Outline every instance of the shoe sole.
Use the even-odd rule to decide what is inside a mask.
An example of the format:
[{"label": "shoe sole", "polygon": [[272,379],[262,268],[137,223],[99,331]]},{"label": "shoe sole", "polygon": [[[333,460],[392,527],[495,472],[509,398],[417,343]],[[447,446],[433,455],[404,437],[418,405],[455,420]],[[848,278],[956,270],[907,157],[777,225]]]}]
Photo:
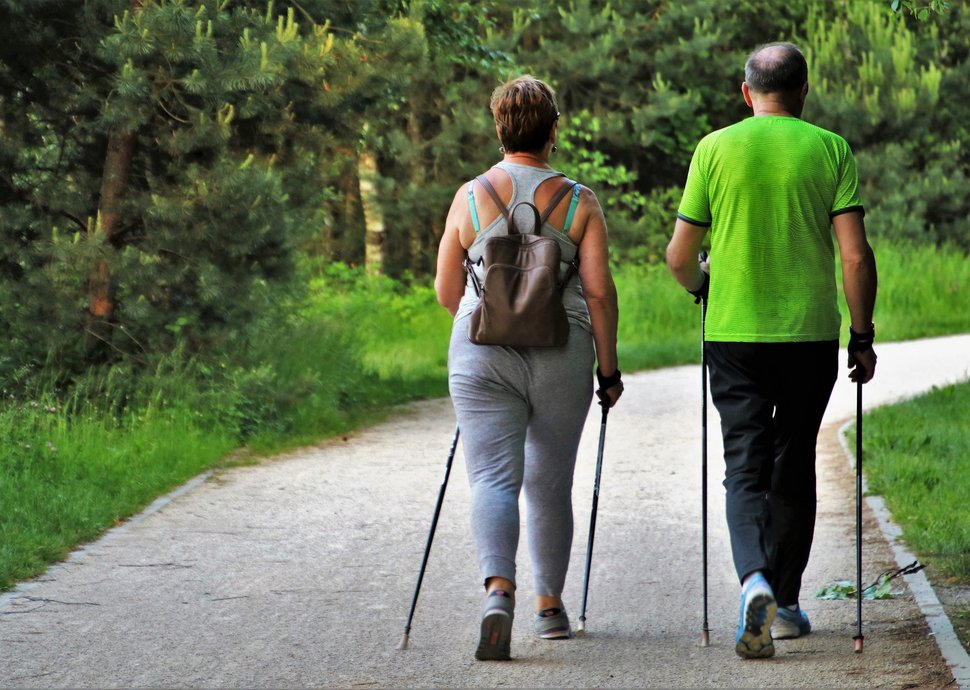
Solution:
[{"label": "shoe sole", "polygon": [[537,633],[537,638],[545,640],[566,640],[571,638],[571,632],[567,630],[568,631],[560,631],[541,633]]},{"label": "shoe sole", "polygon": [[506,611],[494,609],[486,613],[482,620],[480,641],[474,657],[482,661],[499,661],[510,660],[510,646],[512,623],[512,618]]},{"label": "shoe sole", "polygon": [[777,616],[771,630],[772,638],[776,640],[781,639],[795,639],[807,634],[811,631],[803,631],[798,624],[784,620],[781,616]]},{"label": "shoe sole", "polygon": [[[736,652],[738,656],[746,659],[767,658],[773,656],[775,652],[772,639],[771,628],[777,612],[777,605],[773,597],[769,593],[755,595],[748,605],[745,614],[745,628],[736,643]],[[762,611],[765,615],[759,625]]]}]

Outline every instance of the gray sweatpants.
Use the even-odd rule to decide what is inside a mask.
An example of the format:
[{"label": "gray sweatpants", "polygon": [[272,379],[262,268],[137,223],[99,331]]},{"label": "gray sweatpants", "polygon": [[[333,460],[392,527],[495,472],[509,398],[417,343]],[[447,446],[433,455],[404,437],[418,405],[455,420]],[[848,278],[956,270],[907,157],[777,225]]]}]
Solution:
[{"label": "gray sweatpants", "polygon": [[578,445],[593,393],[592,374],[594,351],[591,335],[580,326],[571,325],[568,343],[560,348],[518,348],[476,345],[467,340],[468,318],[461,318],[454,324],[449,351],[449,387],[459,426],[471,490],[471,525],[483,580],[495,576],[516,581],[515,561],[520,527],[518,496],[525,487],[527,535],[535,576],[536,595],[557,596],[563,591],[573,533],[571,490]]}]

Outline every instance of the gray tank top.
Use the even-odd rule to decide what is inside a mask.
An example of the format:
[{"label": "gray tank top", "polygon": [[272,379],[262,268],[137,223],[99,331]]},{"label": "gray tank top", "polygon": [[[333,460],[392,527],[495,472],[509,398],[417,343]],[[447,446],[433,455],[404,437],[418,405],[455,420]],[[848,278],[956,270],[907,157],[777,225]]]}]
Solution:
[{"label": "gray tank top", "polygon": [[[507,172],[511,178],[513,193],[508,209],[522,201],[535,202],[535,192],[539,185],[547,179],[562,175],[556,171],[511,163],[502,161],[494,166]],[[563,303],[569,321],[591,332],[591,323],[580,277],[576,271],[563,291]],[[479,262],[482,256],[484,243],[490,237],[508,234],[508,225],[503,215],[499,214],[496,219],[481,229],[472,245],[467,250],[470,260],[475,263],[474,269],[480,280],[484,281],[484,273]],[[541,226],[540,235],[554,239],[560,244],[562,263],[560,267],[560,278],[564,277],[571,262],[577,257],[578,247],[567,235],[547,221]],[[479,300],[470,277],[466,277],[465,292],[455,316],[456,321],[471,314]],[[521,207],[515,217],[516,222],[521,223],[520,227],[530,227],[534,220],[531,209]]]}]

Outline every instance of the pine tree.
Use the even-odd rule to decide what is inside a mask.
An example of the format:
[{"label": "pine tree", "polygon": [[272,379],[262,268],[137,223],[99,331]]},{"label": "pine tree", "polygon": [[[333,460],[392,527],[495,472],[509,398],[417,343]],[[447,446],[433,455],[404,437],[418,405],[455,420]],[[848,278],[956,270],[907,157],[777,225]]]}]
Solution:
[{"label": "pine tree", "polygon": [[0,214],[6,241],[0,251],[0,297],[10,306],[0,318],[10,341],[0,347],[0,370],[17,371],[30,359],[41,365],[48,357],[75,372],[88,363],[124,357],[147,361],[179,345],[195,352],[224,347],[245,332],[248,323],[275,307],[277,291],[291,288],[295,253],[325,229],[339,151],[358,142],[366,114],[385,103],[399,76],[384,63],[414,34],[407,22],[387,23],[386,41],[375,43],[332,31],[321,5],[289,3],[278,11],[272,3],[170,0],[51,0],[23,5],[8,3],[0,20],[17,29],[0,49],[3,128]]}]

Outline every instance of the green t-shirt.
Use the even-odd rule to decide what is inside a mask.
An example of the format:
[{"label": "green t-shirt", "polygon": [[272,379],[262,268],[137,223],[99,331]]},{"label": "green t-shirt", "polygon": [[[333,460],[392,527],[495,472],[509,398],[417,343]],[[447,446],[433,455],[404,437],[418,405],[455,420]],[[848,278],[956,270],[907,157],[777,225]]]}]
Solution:
[{"label": "green t-shirt", "polygon": [[839,337],[840,315],[838,310],[831,217],[843,212],[861,211],[856,162],[844,138],[794,117],[754,116],[708,135],[696,146],[677,216],[684,221],[711,229],[711,276],[705,339],[710,341],[761,342],[787,342],[833,340]]}]

